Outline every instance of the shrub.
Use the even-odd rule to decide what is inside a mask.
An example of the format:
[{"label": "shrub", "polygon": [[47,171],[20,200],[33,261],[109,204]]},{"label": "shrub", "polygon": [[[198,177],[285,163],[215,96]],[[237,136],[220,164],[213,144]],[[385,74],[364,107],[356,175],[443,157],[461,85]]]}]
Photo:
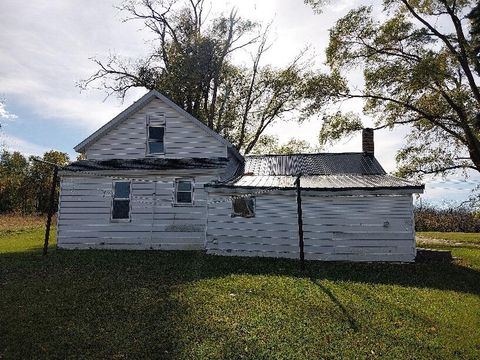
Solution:
[{"label": "shrub", "polygon": [[451,232],[480,232],[480,213],[467,208],[454,208],[440,209],[429,206],[418,208],[415,209],[415,225],[416,231],[428,231]]}]

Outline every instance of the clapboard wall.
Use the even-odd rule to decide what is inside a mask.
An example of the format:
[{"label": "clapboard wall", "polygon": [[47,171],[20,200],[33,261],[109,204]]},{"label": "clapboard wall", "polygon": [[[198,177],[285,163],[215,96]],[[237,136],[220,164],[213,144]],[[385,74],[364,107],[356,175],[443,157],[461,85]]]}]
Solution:
[{"label": "clapboard wall", "polygon": [[[58,216],[57,241],[60,248],[74,249],[79,248],[132,249],[198,250],[204,249],[205,237],[207,195],[203,188],[204,184],[218,178],[215,173],[191,174],[165,174],[154,176],[134,176],[131,189],[131,222],[114,222],[110,220],[111,212],[113,181],[114,177],[91,176],[83,177],[63,176],[61,181],[60,208]],[[174,179],[185,176],[194,179],[194,206],[173,206]]]},{"label": "clapboard wall", "polygon": [[[413,261],[416,253],[414,234],[412,199],[411,195],[339,196],[312,196],[305,192],[302,196],[303,221],[304,225],[305,258],[330,261]],[[295,194],[291,192],[283,194],[264,194],[256,197],[256,209],[254,218],[231,217],[231,203],[226,196],[210,193],[208,209],[207,250],[209,254],[299,258],[297,210]]]},{"label": "clapboard wall", "polygon": [[147,115],[158,119],[164,116],[165,122],[165,154],[155,156],[171,158],[227,157],[227,147],[214,137],[175,110],[158,98],[153,98],[149,103],[110,130],[87,148],[85,152],[87,159],[94,160],[120,159],[137,159],[146,157],[147,125]]}]

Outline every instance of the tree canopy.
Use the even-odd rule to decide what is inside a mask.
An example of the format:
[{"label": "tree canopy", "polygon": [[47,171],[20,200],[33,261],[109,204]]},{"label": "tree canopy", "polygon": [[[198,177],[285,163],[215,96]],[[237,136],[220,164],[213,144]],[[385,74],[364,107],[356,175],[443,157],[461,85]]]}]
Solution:
[{"label": "tree canopy", "polygon": [[[4,150],[0,155],[0,213],[8,213],[15,212],[27,214],[32,213],[47,213],[49,203],[48,199],[50,191],[52,179],[52,168],[44,163],[33,161],[33,157],[27,158],[19,152],[11,152]],[[51,150],[44,153],[42,159],[49,162],[65,167],[69,162],[69,158],[67,154],[59,151]],[[58,187],[57,189],[56,198],[58,198]]]},{"label": "tree canopy", "polygon": [[[221,15],[211,18],[204,8],[204,0],[129,0],[120,8],[127,16],[126,21],[141,21],[154,36],[154,47],[147,57],[142,59],[126,59],[114,54],[105,60],[93,59],[99,70],[88,79],[80,83],[81,87],[95,86],[123,98],[128,90],[136,86],[160,91],[182,108],[231,141],[241,151],[248,154],[262,138],[266,129],[286,115],[301,109],[305,95],[306,81],[312,75],[306,70],[308,63],[303,52],[293,57],[292,61],[282,68],[261,65],[262,55],[271,48],[268,38],[269,26],[261,27],[258,23],[241,18],[234,9],[227,15]],[[232,55],[242,49],[251,54],[251,64],[242,66],[232,63]]]},{"label": "tree canopy", "polygon": [[[381,19],[373,15],[373,7],[362,6],[352,10],[337,22],[330,31],[330,39],[326,54],[332,74],[317,76],[310,84],[310,95],[315,100],[310,111],[324,111],[327,105],[335,102],[358,98],[364,100],[364,113],[374,119],[376,129],[393,128],[404,124],[411,130],[404,146],[397,155],[400,175],[444,174],[457,169],[472,169],[480,172],[480,105],[478,41],[478,5],[468,0],[384,0]],[[321,142],[335,141],[362,128],[364,125],[358,115],[338,113],[325,113],[325,120],[320,136]],[[364,86],[359,89],[352,88],[345,79],[348,72],[357,69],[363,69]],[[322,1],[306,1],[312,3],[322,4]]]}]

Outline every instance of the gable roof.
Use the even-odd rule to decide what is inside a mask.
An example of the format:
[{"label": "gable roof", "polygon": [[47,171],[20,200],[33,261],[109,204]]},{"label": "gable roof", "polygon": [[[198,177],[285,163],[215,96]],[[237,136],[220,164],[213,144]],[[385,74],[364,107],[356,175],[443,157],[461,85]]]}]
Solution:
[{"label": "gable roof", "polygon": [[240,159],[242,158],[236,149],[231,143],[180,107],[161,93],[155,90],[151,90],[119,114],[96,131],[73,148],[78,152],[81,152],[97,140],[111,129],[129,117],[130,115],[139,110],[150,101],[155,98],[157,98],[164,102],[169,106],[208,134],[212,136],[220,142],[233,150],[235,155]]},{"label": "gable roof", "polygon": [[374,156],[364,153],[317,153],[315,154],[272,155],[247,156],[245,166],[245,174],[258,175],[285,175],[289,176],[301,174],[304,175],[341,175],[348,174],[371,175],[384,175],[386,173]]}]

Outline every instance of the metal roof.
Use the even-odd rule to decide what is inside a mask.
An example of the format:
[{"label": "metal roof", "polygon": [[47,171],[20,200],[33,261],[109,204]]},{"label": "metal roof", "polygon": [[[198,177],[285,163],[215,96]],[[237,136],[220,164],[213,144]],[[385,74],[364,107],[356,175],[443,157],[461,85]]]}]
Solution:
[{"label": "metal roof", "polygon": [[373,175],[381,175],[386,173],[374,156],[363,153],[318,153],[316,154],[274,155],[267,155],[249,156],[245,157],[245,174],[260,175],[295,175],[299,174],[306,175],[331,175],[350,174]]},{"label": "metal roof", "polygon": [[[393,176],[389,175],[369,175],[346,174],[342,175],[309,175],[301,177],[301,189],[323,190],[378,189],[397,189],[399,188],[423,190],[423,185]],[[244,175],[234,180],[229,182],[208,184],[209,187],[234,188],[240,188],[251,189],[255,188],[266,189],[295,189],[296,176],[278,175]]]},{"label": "metal roof", "polygon": [[233,189],[237,188],[252,189],[256,188],[281,189],[289,190],[295,188],[294,183],[297,175],[301,174],[301,185],[302,189],[319,190],[365,190],[388,189],[405,189],[423,191],[424,185],[389,175],[388,175],[373,155],[362,153],[321,153],[317,154],[269,155],[245,156],[244,172],[233,180],[213,183],[205,185],[214,188],[228,188]]},{"label": "metal roof", "polygon": [[121,159],[101,160],[82,160],[74,162],[63,168],[62,170],[77,172],[95,171],[116,170],[160,170],[183,169],[206,169],[223,168],[227,166],[230,160],[226,158],[184,158],[178,159],[156,158],[146,158],[142,159],[137,159],[127,160]]}]

